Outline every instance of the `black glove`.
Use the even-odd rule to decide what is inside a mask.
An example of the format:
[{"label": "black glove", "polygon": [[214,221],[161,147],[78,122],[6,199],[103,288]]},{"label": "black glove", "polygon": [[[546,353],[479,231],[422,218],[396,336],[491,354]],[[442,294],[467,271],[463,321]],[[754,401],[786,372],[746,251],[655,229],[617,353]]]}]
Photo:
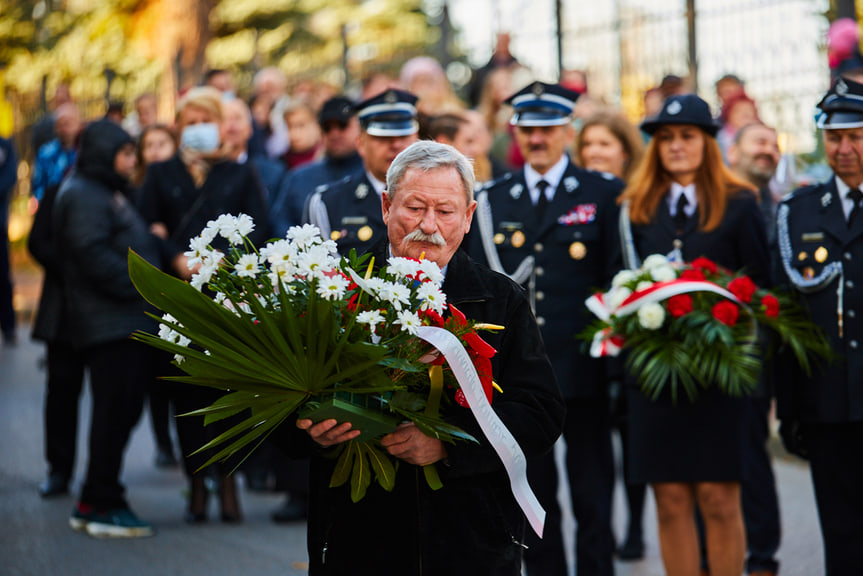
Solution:
[{"label": "black glove", "polygon": [[807,449],[802,423],[796,420],[784,420],[780,422],[779,432],[783,445],[788,452],[797,456],[805,460],[809,460],[808,447]]}]

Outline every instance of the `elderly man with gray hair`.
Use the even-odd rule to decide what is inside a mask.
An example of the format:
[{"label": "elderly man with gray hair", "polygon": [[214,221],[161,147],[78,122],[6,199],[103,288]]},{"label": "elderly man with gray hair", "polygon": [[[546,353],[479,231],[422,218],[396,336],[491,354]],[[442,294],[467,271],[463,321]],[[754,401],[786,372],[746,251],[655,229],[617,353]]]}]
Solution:
[{"label": "elderly man with gray hair", "polygon": [[[381,438],[382,447],[401,461],[391,493],[374,484],[360,503],[351,502],[350,487],[328,487],[335,461],[327,456],[334,446],[359,435],[349,422],[297,420],[297,427],[283,426],[277,440],[296,455],[304,448],[311,456],[311,495],[308,534],[310,576],[358,573],[382,575],[520,575],[526,518],[514,497],[504,462],[483,433],[473,412],[454,401],[454,390],[445,390],[441,417],[476,437],[480,442],[448,444],[427,436],[412,424],[404,424]],[[471,319],[505,326],[501,331],[483,336],[498,352],[492,359],[493,378],[505,392],[492,398],[491,408],[518,443],[528,461],[548,452],[561,432],[565,408],[526,295],[516,283],[472,260],[459,246],[470,227],[475,206],[473,198],[474,175],[469,160],[449,145],[419,140],[397,155],[387,173],[387,188],[382,197],[382,211],[388,234],[371,249],[377,263],[385,263],[389,255],[434,261],[443,271],[446,299]],[[423,466],[435,466],[444,487],[433,491],[424,480]]]}]

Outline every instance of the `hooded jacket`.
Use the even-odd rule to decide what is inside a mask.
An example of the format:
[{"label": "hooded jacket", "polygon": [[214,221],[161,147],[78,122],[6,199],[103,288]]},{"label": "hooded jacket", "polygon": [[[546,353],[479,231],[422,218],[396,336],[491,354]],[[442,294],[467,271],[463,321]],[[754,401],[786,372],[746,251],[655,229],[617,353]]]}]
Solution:
[{"label": "hooded jacket", "polygon": [[153,323],[144,314],[144,302],[129,278],[127,259],[130,248],[152,263],[159,265],[157,239],[152,235],[126,194],[128,180],[114,170],[115,157],[122,147],[134,141],[119,125],[101,119],[89,125],[83,132],[75,171],[62,185],[57,196],[52,223],[65,289],[64,293],[74,342],[83,348],[127,337],[136,330],[154,328]]}]

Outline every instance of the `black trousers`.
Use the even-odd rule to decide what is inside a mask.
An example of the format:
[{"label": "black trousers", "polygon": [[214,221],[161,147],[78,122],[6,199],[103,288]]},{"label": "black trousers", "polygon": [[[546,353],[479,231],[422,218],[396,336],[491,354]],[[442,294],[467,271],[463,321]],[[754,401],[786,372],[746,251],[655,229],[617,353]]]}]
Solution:
[{"label": "black trousers", "polygon": [[810,457],[810,465],[825,551],[826,576],[850,576],[860,574],[863,566],[863,488],[863,422],[847,423],[805,423],[804,433]]},{"label": "black trousers", "polygon": [[149,351],[144,344],[131,340],[123,339],[97,345],[84,350],[89,373],[93,404],[89,443],[89,456],[86,480],[81,493],[81,502],[97,509],[112,509],[126,506],[123,487],[120,481],[124,453],[132,430],[140,417],[150,378]]},{"label": "black trousers", "polygon": [[81,353],[66,342],[48,342],[47,347],[47,369],[46,390],[44,404],[44,448],[50,474],[72,479],[76,454],[80,396],[83,383],[85,366]]},{"label": "black trousers", "polygon": [[[568,399],[564,435],[566,442],[566,466],[573,512],[576,522],[576,573],[580,576],[612,576],[614,572],[611,515],[614,480],[613,455],[611,436],[611,420],[607,399],[603,397]],[[524,554],[525,565],[529,576],[567,574],[561,527],[561,515],[557,498],[558,476],[552,453],[528,466],[528,480],[547,513],[543,540],[538,539],[530,530],[526,539],[527,549]]]},{"label": "black trousers", "polygon": [[767,446],[769,435],[769,414],[771,402],[770,397],[754,397],[749,399],[747,410],[747,440],[744,445],[744,457],[743,480],[741,484],[741,497],[747,543],[747,555],[746,568],[748,574],[757,571],[778,572],[778,563],[775,558],[780,544],[781,534],[780,514],[774,474]]},{"label": "black trousers", "polygon": [[[10,271],[10,261],[8,235],[8,231],[5,225],[0,232],[0,328],[5,338],[14,338],[15,334],[16,323],[15,312],[13,306],[13,288]],[[0,205],[0,211],[9,209],[4,205]],[[0,214],[0,221],[4,220],[4,215]],[[8,227],[8,219],[6,223]]]}]

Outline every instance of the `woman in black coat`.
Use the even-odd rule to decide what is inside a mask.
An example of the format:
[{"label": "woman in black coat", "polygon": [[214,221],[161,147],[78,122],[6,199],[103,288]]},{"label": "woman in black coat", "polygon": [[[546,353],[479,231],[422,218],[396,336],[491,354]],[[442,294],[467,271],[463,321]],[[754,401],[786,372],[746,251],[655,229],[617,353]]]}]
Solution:
[{"label": "woman in black coat", "polygon": [[[768,251],[764,224],[756,197],[749,186],[732,175],[724,164],[715,138],[716,128],[706,102],[691,94],[667,99],[659,116],[643,124],[641,129],[652,136],[643,161],[621,198],[629,224],[622,226],[623,248],[628,267],[635,268],[650,254],[662,254],[687,262],[703,256],[730,270],[744,270],[759,286],[769,285]],[[694,402],[682,397],[673,404],[668,389],[654,402],[633,385],[627,391],[630,425],[629,443],[631,454],[630,481],[651,482],[656,500],[662,556],[668,576],[698,574],[700,558],[695,519],[696,504],[704,519],[710,576],[737,576],[743,572],[746,543],[740,503],[744,433],[745,399],[726,396],[714,386],[700,392]]]},{"label": "woman in black coat", "polygon": [[[138,198],[140,210],[154,232],[165,240],[163,258],[170,272],[188,281],[195,270],[188,268],[185,253],[189,248],[189,240],[199,234],[210,220],[215,220],[222,214],[247,214],[255,220],[256,228],[248,237],[259,247],[269,235],[264,191],[252,166],[225,160],[230,151],[220,147],[219,127],[222,117],[221,93],[211,88],[193,88],[179,101],[177,115],[181,144],[179,153],[167,161],[154,163],[148,167]],[[226,421],[204,427],[203,417],[179,417],[176,422],[179,442],[184,455],[184,467],[190,483],[190,496],[186,522],[197,523],[207,519],[207,495],[204,471],[198,469],[210,458],[207,453],[191,454],[231,424]],[[174,386],[174,404],[177,414],[183,414],[211,405],[222,392],[180,383]],[[228,475],[229,467],[217,467],[222,520],[228,522],[240,521],[240,508],[233,476]],[[165,355],[159,376],[176,375],[181,372],[169,364],[170,355]],[[222,238],[214,240],[214,246],[225,253],[229,247]]]}]

